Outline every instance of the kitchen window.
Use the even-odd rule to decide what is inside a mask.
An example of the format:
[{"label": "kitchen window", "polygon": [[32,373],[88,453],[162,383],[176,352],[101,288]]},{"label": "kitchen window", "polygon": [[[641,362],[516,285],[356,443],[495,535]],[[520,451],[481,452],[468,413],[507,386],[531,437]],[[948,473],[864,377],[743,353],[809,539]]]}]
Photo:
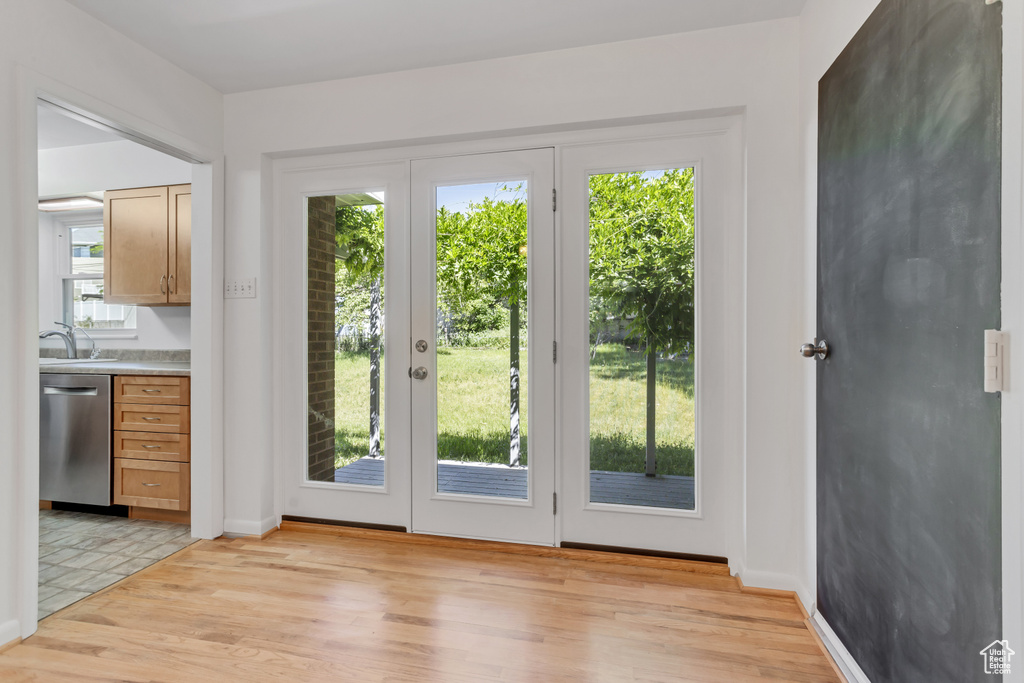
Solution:
[{"label": "kitchen window", "polygon": [[61,319],[66,324],[91,330],[135,330],[137,306],[105,303],[103,299],[104,279],[104,252],[102,215],[97,218],[63,222],[58,227],[58,256],[61,304]]}]

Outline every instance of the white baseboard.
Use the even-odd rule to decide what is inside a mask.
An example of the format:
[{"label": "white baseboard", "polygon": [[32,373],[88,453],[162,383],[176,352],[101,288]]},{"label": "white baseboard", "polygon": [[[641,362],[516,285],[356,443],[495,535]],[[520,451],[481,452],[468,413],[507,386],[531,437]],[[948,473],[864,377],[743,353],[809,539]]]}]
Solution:
[{"label": "white baseboard", "polygon": [[4,646],[17,640],[22,636],[19,621],[15,620],[11,620],[6,622],[0,623],[0,648],[1,650]]},{"label": "white baseboard", "polygon": [[804,605],[809,614],[813,613],[813,596],[797,579],[790,575],[763,571],[749,570],[744,567],[735,567],[734,575],[739,576],[744,586],[791,591],[794,592]]},{"label": "white baseboard", "polygon": [[278,526],[278,522],[276,517],[269,517],[260,521],[229,519],[224,519],[224,535],[229,537],[248,536],[260,536]]},{"label": "white baseboard", "polygon": [[812,624],[834,660],[841,670],[849,683],[871,683],[870,680],[857,663],[852,655],[843,644],[839,638],[820,613],[815,612],[811,620]]}]

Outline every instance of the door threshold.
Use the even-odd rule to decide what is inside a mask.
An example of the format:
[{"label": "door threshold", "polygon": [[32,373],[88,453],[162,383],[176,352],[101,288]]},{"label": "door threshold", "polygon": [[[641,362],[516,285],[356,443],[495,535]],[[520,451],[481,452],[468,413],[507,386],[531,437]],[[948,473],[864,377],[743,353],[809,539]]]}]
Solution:
[{"label": "door threshold", "polygon": [[395,533],[407,533],[406,527],[398,525],[390,525],[360,522],[307,517],[288,515],[282,515],[282,529],[286,528],[284,522],[318,525],[333,526],[359,529],[383,531]]},{"label": "door threshold", "polygon": [[601,563],[676,570],[709,575],[730,576],[729,567],[726,563],[697,560],[570,547],[541,546],[507,542],[489,541],[422,534],[405,533],[404,527],[396,527],[399,531],[348,525],[343,525],[337,522],[317,523],[306,521],[292,521],[296,518],[284,517],[281,526],[282,531],[325,534],[348,538],[405,543],[417,545],[514,554]]},{"label": "door threshold", "polygon": [[673,559],[694,562],[728,565],[728,561],[726,557],[646,549],[571,542],[562,542],[560,547],[565,548],[601,552]]}]

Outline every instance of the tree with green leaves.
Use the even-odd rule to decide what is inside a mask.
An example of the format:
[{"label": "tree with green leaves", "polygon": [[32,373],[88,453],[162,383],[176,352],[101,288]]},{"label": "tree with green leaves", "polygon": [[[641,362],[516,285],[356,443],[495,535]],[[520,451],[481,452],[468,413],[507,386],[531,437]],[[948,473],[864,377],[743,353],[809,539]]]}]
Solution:
[{"label": "tree with green leaves", "polygon": [[369,282],[370,409],[370,424],[369,457],[379,458],[381,454],[380,405],[380,361],[382,322],[381,316],[382,302],[381,283],[384,265],[384,206],[378,203],[372,207],[364,205],[340,205],[336,206],[335,240],[338,268],[336,272],[336,294],[346,288],[353,294],[361,283]]},{"label": "tree with green leaves", "polygon": [[596,298],[599,303],[592,307],[602,318],[610,314],[627,322],[627,334],[645,348],[647,363],[647,435],[646,474],[653,477],[656,472],[655,420],[655,395],[658,351],[672,353],[692,350],[694,342],[694,230],[695,226],[693,169],[685,168],[656,173],[617,173],[591,176],[589,217],[590,233],[590,289],[592,301]]},{"label": "tree with green leaves", "polygon": [[499,193],[511,193],[508,197],[485,197],[479,202],[471,203],[465,212],[451,212],[442,206],[437,213],[437,285],[439,305],[457,309],[468,301],[489,300],[494,305],[507,304],[510,314],[509,410],[510,420],[509,464],[516,467],[521,461],[520,411],[520,336],[522,310],[527,301],[527,202],[522,184],[514,187],[502,186]]}]

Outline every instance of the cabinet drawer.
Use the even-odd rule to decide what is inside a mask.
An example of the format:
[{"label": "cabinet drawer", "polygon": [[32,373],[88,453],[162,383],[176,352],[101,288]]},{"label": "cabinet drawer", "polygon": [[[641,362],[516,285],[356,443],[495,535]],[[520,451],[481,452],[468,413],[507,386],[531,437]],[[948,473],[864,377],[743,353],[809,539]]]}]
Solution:
[{"label": "cabinet drawer", "polygon": [[128,431],[114,431],[114,458],[121,458],[185,462],[190,462],[189,443],[189,438],[188,434],[166,433],[152,433]]},{"label": "cabinet drawer", "polygon": [[190,466],[184,463],[115,458],[114,463],[114,504],[173,510],[184,511],[189,510]]},{"label": "cabinet drawer", "polygon": [[171,433],[181,433],[186,434],[190,432],[189,406],[169,406],[136,404],[114,403],[114,430]]},{"label": "cabinet drawer", "polygon": [[170,376],[116,376],[114,386],[114,401],[123,403],[177,405],[190,405],[190,382],[188,377]]}]

